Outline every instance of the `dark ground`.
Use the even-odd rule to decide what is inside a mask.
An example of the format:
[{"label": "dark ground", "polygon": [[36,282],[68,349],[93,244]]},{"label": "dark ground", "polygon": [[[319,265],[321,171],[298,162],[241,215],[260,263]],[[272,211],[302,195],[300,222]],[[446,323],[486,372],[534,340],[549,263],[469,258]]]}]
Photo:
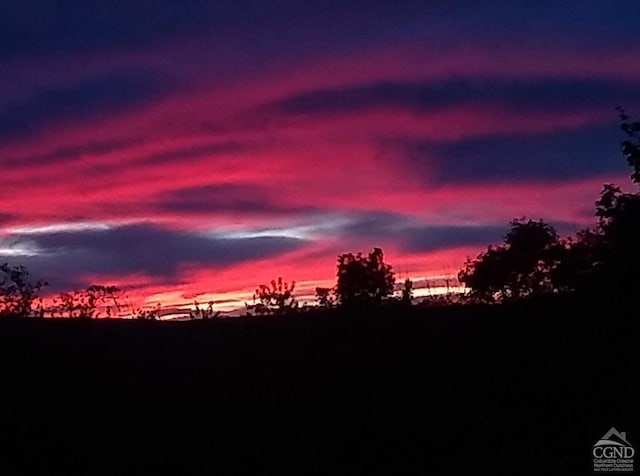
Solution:
[{"label": "dark ground", "polygon": [[631,443],[640,448],[637,349],[640,316],[632,305],[557,301],[498,307],[476,307],[436,310],[384,311],[384,315],[308,315],[277,318],[246,318],[192,322],[0,320],[1,421],[0,474],[185,474],[278,474],[294,471],[298,474],[495,474],[591,474],[593,444],[612,426],[626,433]]}]

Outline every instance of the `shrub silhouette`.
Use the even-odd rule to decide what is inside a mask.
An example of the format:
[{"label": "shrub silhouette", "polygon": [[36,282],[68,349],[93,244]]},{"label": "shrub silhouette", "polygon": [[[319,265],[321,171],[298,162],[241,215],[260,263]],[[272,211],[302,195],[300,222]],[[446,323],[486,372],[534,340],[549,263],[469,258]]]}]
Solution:
[{"label": "shrub silhouette", "polygon": [[413,283],[408,277],[404,282],[401,296],[400,301],[405,305],[409,306],[412,304],[413,294]]},{"label": "shrub silhouette", "polygon": [[120,303],[124,299],[118,287],[114,286],[93,285],[84,290],[77,290],[61,294],[55,298],[53,306],[50,310],[52,317],[55,316],[73,318],[96,318],[101,317],[101,312],[104,311],[104,317],[110,318],[118,315],[124,306]]},{"label": "shrub silhouette", "polygon": [[315,290],[316,298],[319,307],[329,309],[334,307],[336,303],[335,304],[335,299],[332,295],[334,292],[334,288],[315,287],[317,288]]},{"label": "shrub silhouette", "polygon": [[[30,274],[23,265],[15,266],[5,263],[0,266],[0,316],[32,317],[34,314],[43,317],[43,312],[42,301],[39,295],[40,291],[49,284],[44,280],[32,281]],[[34,310],[33,306],[36,301],[40,302],[38,308]]]},{"label": "shrub silhouette", "polygon": [[162,306],[159,302],[155,307],[149,308],[140,308],[135,310],[132,317],[137,320],[149,321],[153,321],[160,320],[161,316]]},{"label": "shrub silhouette", "polygon": [[213,308],[214,301],[209,301],[206,308],[201,308],[199,302],[195,300],[194,304],[194,308],[189,312],[189,316],[191,320],[198,319],[203,319],[203,320],[216,318],[221,315],[221,311],[214,311]]},{"label": "shrub silhouette", "polygon": [[337,276],[336,295],[338,301],[342,306],[368,303],[378,304],[393,294],[395,279],[392,267],[384,262],[384,255],[382,249],[376,248],[366,256],[359,252],[355,255],[351,253],[346,253],[339,256],[337,264]]},{"label": "shrub silhouette", "polygon": [[[294,310],[298,307],[298,303],[293,296],[293,292],[295,287],[295,280],[290,283],[284,282],[282,277],[279,277],[271,281],[270,285],[260,285],[256,290],[253,296],[254,303],[256,299],[260,302],[251,307],[258,314],[282,314]],[[249,305],[246,309],[250,309]]]}]

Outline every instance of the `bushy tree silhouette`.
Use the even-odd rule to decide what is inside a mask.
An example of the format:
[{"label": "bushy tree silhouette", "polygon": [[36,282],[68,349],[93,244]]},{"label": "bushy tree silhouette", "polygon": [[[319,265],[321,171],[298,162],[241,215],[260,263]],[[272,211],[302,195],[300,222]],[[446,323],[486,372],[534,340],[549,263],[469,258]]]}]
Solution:
[{"label": "bushy tree silhouette", "polygon": [[553,291],[552,272],[558,264],[558,250],[562,245],[554,228],[543,221],[527,220],[523,218],[511,221],[511,228],[506,235],[502,246],[490,246],[474,260],[468,259],[458,276],[459,281],[471,290],[470,296],[475,299],[488,302],[519,298]]},{"label": "bushy tree silhouette", "polygon": [[[43,311],[42,302],[39,295],[40,291],[49,284],[42,280],[33,281],[30,274],[24,266],[13,266],[5,263],[0,266],[0,316],[31,317],[35,315],[42,316]],[[38,309],[34,309],[34,303],[39,300],[40,302]]]},{"label": "bushy tree silhouette", "polygon": [[594,275],[597,285],[608,291],[632,292],[640,283],[640,194],[623,193],[619,188],[608,184],[604,188],[597,204],[598,227],[599,239],[593,250],[596,257],[598,266],[594,270]]},{"label": "bushy tree silhouette", "polygon": [[350,253],[343,254],[338,257],[336,295],[338,301],[342,306],[367,303],[379,303],[393,294],[395,279],[392,267],[384,262],[384,255],[382,249],[376,248],[366,256],[361,253],[354,254]]},{"label": "bushy tree silhouette", "polygon": [[584,290],[588,288],[600,266],[602,257],[601,242],[601,234],[596,230],[588,228],[578,232],[574,237],[569,237],[561,241],[555,251],[556,265],[551,271],[551,281],[556,291],[563,293]]}]

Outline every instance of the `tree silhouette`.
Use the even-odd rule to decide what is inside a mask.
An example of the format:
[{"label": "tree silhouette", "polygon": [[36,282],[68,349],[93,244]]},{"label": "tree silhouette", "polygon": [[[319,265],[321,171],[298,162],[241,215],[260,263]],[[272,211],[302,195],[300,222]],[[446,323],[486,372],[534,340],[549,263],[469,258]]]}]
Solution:
[{"label": "tree silhouette", "polygon": [[[486,301],[510,299],[551,291],[562,292],[603,292],[629,297],[640,287],[640,196],[640,192],[626,193],[613,184],[605,184],[595,205],[595,214],[598,220],[596,228],[579,231],[575,237],[559,240],[554,230],[542,222],[512,221],[512,227],[502,246],[491,246],[475,260],[468,260],[459,274],[459,280],[471,289],[470,297]],[[632,182],[640,188],[640,122],[632,121],[622,108],[617,108],[621,122],[621,128],[628,137],[621,144],[622,153],[631,169],[630,176]]]},{"label": "tree silhouette", "polygon": [[[587,235],[583,235],[575,251],[584,254],[588,254],[593,264],[583,274],[589,278],[580,283],[580,289],[588,291],[594,290],[621,295],[631,295],[640,284],[640,197],[640,192],[626,193],[613,184],[605,184],[596,203],[596,215],[598,222],[596,229]],[[633,122],[622,108],[618,108],[621,126],[628,138],[621,143],[622,153],[631,169],[630,175],[631,181],[640,187],[640,122]]]},{"label": "tree silhouette", "polygon": [[621,121],[621,129],[627,134],[628,139],[622,142],[622,151],[628,164],[632,168],[631,176],[631,180],[636,184],[640,186],[640,121],[632,121],[623,108],[618,107],[619,116]]},{"label": "tree silhouette", "polygon": [[470,296],[475,299],[488,302],[519,298],[553,291],[552,272],[558,264],[558,251],[562,245],[554,228],[543,221],[524,220],[525,218],[511,221],[511,228],[506,235],[502,246],[489,246],[486,252],[481,253],[475,260],[467,259],[465,266],[458,276],[459,281],[472,290]]},{"label": "tree silhouette", "polygon": [[[39,294],[42,288],[48,285],[47,281],[40,280],[33,282],[29,273],[24,266],[12,266],[5,263],[0,266],[0,316],[9,316],[32,317],[36,311],[39,316],[42,316],[43,310],[42,304]],[[40,304],[39,309],[34,310],[33,307],[34,302],[40,299]]]},{"label": "tree silhouette", "polygon": [[384,255],[382,249],[376,248],[366,256],[361,253],[354,254],[350,253],[343,254],[338,257],[336,294],[338,301],[341,305],[350,305],[366,303],[378,303],[393,294],[395,280],[392,267],[384,262]]}]

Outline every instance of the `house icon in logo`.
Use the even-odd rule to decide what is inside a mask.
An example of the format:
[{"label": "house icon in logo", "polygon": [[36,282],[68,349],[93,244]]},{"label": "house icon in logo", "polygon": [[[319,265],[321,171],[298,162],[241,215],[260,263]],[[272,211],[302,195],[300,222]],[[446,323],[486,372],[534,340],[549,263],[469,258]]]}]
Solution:
[{"label": "house icon in logo", "polygon": [[617,431],[613,426],[601,439],[596,442],[592,449],[593,461],[593,469],[598,472],[607,471],[615,471],[632,472],[634,464],[633,458],[635,453],[634,449],[627,439],[626,433]]},{"label": "house icon in logo", "polygon": [[613,427],[593,446],[631,446],[626,437],[626,432],[619,432]]}]

